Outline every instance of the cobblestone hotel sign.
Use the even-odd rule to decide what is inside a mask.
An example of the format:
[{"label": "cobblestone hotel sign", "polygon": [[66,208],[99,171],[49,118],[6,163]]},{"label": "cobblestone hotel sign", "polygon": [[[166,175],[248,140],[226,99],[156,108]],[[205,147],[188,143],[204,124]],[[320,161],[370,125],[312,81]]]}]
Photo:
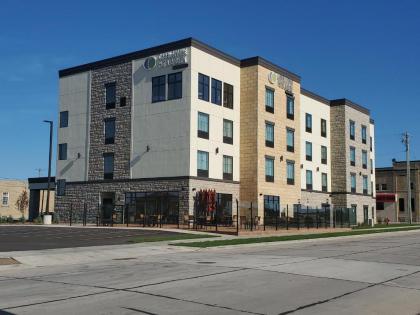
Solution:
[{"label": "cobblestone hotel sign", "polygon": [[188,59],[188,52],[186,48],[180,49],[168,52],[163,53],[155,56],[148,57],[144,62],[144,69],[151,70],[155,68],[163,68],[171,66],[183,64],[187,63]]}]

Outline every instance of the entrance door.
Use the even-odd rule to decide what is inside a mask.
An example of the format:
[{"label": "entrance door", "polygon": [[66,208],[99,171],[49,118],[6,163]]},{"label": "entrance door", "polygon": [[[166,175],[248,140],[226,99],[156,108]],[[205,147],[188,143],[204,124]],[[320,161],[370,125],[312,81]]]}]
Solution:
[{"label": "entrance door", "polygon": [[364,211],[364,224],[368,224],[369,217],[368,215],[369,211],[369,207],[367,206],[365,206],[363,207]]},{"label": "entrance door", "polygon": [[102,201],[102,219],[103,223],[110,223],[112,220],[112,214],[114,206],[113,198],[103,198]]}]

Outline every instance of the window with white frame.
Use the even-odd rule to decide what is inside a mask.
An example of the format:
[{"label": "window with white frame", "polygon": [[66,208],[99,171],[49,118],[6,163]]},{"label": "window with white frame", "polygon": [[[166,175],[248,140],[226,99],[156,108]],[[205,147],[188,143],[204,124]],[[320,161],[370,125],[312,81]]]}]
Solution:
[{"label": "window with white frame", "polygon": [[3,192],[2,197],[2,206],[8,206],[9,204],[9,193],[7,192]]}]

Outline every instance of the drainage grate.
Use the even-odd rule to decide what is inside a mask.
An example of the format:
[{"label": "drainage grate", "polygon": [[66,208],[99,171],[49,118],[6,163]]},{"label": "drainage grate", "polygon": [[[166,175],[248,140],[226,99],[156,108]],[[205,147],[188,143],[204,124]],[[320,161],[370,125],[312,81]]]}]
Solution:
[{"label": "drainage grate", "polygon": [[126,258],[116,258],[112,260],[120,261],[129,260],[134,260],[138,258],[133,257],[130,257]]},{"label": "drainage grate", "polygon": [[199,261],[196,263],[203,264],[214,264],[217,262],[207,261]]},{"label": "drainage grate", "polygon": [[20,264],[20,262],[19,262],[13,258],[9,257],[4,258],[0,257],[0,266],[3,265],[11,265]]}]

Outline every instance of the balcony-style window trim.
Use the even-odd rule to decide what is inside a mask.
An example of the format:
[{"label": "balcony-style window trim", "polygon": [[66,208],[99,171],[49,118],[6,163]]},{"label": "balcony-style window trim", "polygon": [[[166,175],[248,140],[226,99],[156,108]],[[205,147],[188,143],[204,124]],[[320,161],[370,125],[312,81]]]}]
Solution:
[{"label": "balcony-style window trim", "polygon": [[[357,185],[357,180],[356,175],[355,173],[351,173],[350,176],[350,181],[351,193],[356,193],[357,189],[356,191]],[[355,184],[353,187],[353,177],[354,179],[354,184]]]},{"label": "balcony-style window trim", "polygon": [[361,128],[361,133],[362,143],[365,144],[367,143],[367,127],[364,125],[362,125]]},{"label": "balcony-style window trim", "polygon": [[[275,135],[274,134],[275,132],[274,127],[274,123],[266,121],[265,124],[265,143],[266,147],[274,148]],[[267,131],[270,126],[272,129],[272,139],[268,139],[267,136]]]},{"label": "balcony-style window trim", "polygon": [[[313,190],[313,172],[310,170],[306,170],[306,189],[309,190]],[[308,174],[312,175],[310,176],[310,180],[311,179],[309,183],[308,181]]]},{"label": "balcony-style window trim", "polygon": [[[305,150],[306,160],[308,161],[312,161],[313,151],[313,147],[311,142],[307,141],[305,143]],[[310,152],[308,152],[308,143],[310,146]]]},{"label": "balcony-style window trim", "polygon": [[[326,146],[321,145],[321,164],[327,165],[325,164],[327,164],[328,156],[328,150]],[[325,150],[325,157],[323,157],[323,153]]]},{"label": "balcony-style window trim", "polygon": [[[275,171],[274,167],[275,168],[274,158],[269,156],[266,156],[265,159],[265,178],[266,182],[274,182]],[[267,166],[268,162],[272,163],[272,174],[269,173],[268,175],[267,170]]]},{"label": "balcony-style window trim", "polygon": [[[209,139],[209,130],[210,128],[209,123],[210,125],[209,115],[205,113],[199,112],[198,111],[197,120],[197,135],[199,138],[208,139]],[[199,128],[200,124],[200,116],[208,118],[207,119],[207,130],[203,130]]]},{"label": "balcony-style window trim", "polygon": [[[227,119],[223,119],[223,143],[229,144],[233,144],[233,121]],[[230,124],[231,126],[231,132],[232,132],[231,136],[229,136],[225,135],[225,123]]]},{"label": "balcony-style window trim", "polygon": [[312,133],[312,114],[306,113],[305,114],[305,131],[309,133]]},{"label": "balcony-style window trim", "polygon": [[349,122],[349,132],[350,140],[355,140],[355,121],[351,120]]},{"label": "balcony-style window trim", "polygon": [[[223,179],[226,180],[232,180],[233,178],[233,157],[231,156],[224,155],[223,158]],[[230,160],[231,165],[230,166],[230,172],[226,172],[227,169],[226,164],[226,160]]]},{"label": "balcony-style window trim", "polygon": [[234,99],[234,89],[233,85],[224,82],[223,87],[223,107],[231,109],[233,109]]},{"label": "balcony-style window trim", "polygon": [[[295,162],[290,160],[287,160],[286,163],[286,172],[287,184],[290,185],[295,185]],[[289,165],[292,169],[291,171],[292,173],[293,174],[289,174]]]},{"label": "balcony-style window trim", "polygon": [[[294,137],[295,131],[293,128],[288,128],[287,126],[286,131],[286,148],[288,152],[292,152],[292,154],[295,150],[295,141]],[[289,144],[289,134],[291,134],[292,138],[292,145]]]},{"label": "balcony-style window trim", "polygon": [[295,113],[295,109],[294,102],[295,98],[293,94],[286,92],[286,115],[287,119],[294,120]]},{"label": "balcony-style window trim", "polygon": [[[328,190],[328,177],[327,173],[321,173],[321,188],[322,192],[327,192]],[[326,178],[326,183],[324,183],[324,178]]]},{"label": "balcony-style window trim", "polygon": [[321,118],[321,137],[322,137],[326,138],[327,136],[327,122],[326,120]]},{"label": "balcony-style window trim", "polygon": [[[209,176],[209,153],[205,151],[199,151],[201,150],[197,151],[197,176],[199,177],[203,177],[208,178]],[[206,156],[206,164],[205,168],[199,168],[199,158],[200,154],[204,154],[202,155]]]},{"label": "balcony-style window trim", "polygon": [[265,92],[265,106],[266,112],[273,113],[274,113],[275,94],[275,90],[269,87],[266,87]]}]

